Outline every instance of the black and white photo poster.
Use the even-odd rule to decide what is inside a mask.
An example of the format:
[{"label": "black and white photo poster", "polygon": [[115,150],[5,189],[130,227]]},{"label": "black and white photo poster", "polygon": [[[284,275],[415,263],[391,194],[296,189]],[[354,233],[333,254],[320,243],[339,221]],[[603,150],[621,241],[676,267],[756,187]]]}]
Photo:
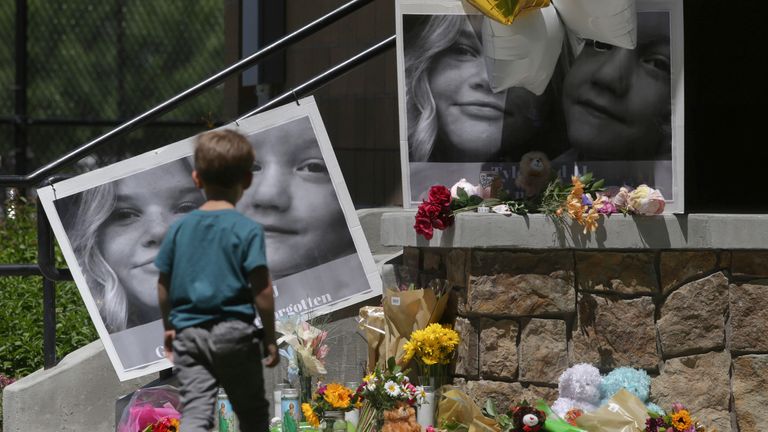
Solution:
[{"label": "black and white photo poster", "polygon": [[[38,190],[41,201],[91,317],[121,381],[171,367],[162,350],[162,326],[156,288],[158,272],[152,261],[170,224],[201,205],[206,199],[191,179],[194,137]],[[331,312],[381,294],[381,280],[372,257],[314,99],[307,98],[225,127],[245,134],[256,154],[253,182],[237,205],[239,211],[262,224],[265,230],[267,261],[274,283],[276,318]]]},{"label": "black and white photo poster", "polygon": [[[429,187],[435,184],[451,185],[462,178],[476,185],[484,171],[500,176],[513,198],[523,197],[515,185],[521,156],[534,150],[546,154],[556,174],[568,182],[573,172],[592,172],[596,178],[604,178],[608,186],[635,186],[646,184],[661,191],[667,200],[667,212],[683,212],[683,16],[681,0],[637,0],[637,42],[634,49],[622,48],[597,41],[566,37],[549,84],[540,95],[522,87],[513,87],[494,92],[488,78],[483,49],[482,14],[465,1],[399,0],[397,6],[397,48],[400,112],[400,128],[404,199],[406,205],[420,203]],[[531,52],[547,46],[520,37],[514,43],[531,43]]]}]

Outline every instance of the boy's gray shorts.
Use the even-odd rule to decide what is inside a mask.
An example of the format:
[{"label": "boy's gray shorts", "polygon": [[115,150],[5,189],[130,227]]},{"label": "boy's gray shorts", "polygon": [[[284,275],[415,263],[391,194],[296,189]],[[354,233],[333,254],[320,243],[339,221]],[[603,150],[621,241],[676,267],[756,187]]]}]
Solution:
[{"label": "boy's gray shorts", "polygon": [[251,323],[238,320],[231,320],[181,329],[173,342],[174,361],[181,387],[182,417],[180,430],[186,432],[209,432],[213,426],[213,418],[219,384],[224,388],[238,418],[242,432],[268,431],[269,421],[269,404],[264,395],[264,387],[261,350],[256,327]]}]

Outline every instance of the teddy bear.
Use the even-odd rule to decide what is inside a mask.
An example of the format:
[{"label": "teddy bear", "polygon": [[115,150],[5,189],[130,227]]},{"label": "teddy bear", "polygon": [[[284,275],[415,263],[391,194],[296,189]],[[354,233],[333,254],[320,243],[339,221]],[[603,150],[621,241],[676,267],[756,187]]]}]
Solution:
[{"label": "teddy bear", "polygon": [[421,429],[416,420],[415,408],[405,405],[400,405],[390,410],[383,411],[384,422],[380,432],[420,432]]},{"label": "teddy bear", "polygon": [[522,156],[519,166],[519,172],[515,180],[516,185],[524,191],[526,197],[532,197],[542,192],[549,182],[552,175],[551,165],[549,160],[545,153],[538,151],[531,151]]},{"label": "teddy bear", "polygon": [[571,409],[577,409],[583,412],[589,412],[597,408],[601,398],[601,384],[602,378],[598,369],[591,364],[583,363],[579,363],[565,370],[560,376],[558,386],[559,396],[552,406],[552,411],[563,419]]},{"label": "teddy bear", "polygon": [[652,402],[648,402],[651,380],[649,376],[645,370],[628,367],[619,367],[607,374],[602,380],[601,387],[602,400],[600,405],[605,403],[621,389],[625,389],[637,397],[644,403],[649,410],[661,415],[665,414],[663,409]]}]

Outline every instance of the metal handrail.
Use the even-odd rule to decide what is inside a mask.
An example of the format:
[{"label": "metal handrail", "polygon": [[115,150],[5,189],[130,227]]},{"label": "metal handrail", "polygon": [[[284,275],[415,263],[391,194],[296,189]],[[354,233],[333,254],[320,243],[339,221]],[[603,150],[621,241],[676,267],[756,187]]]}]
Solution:
[{"label": "metal handrail", "polygon": [[147,111],[123,123],[119,126],[42,167],[26,175],[0,175],[0,186],[21,187],[37,185],[45,178],[60,169],[80,159],[90,152],[110,141],[140,126],[144,123],[163,114],[181,103],[205,90],[222,82],[231,75],[247,69],[271,54],[303,39],[335,22],[374,0],[352,0],[347,3],[251,55],[241,60]]},{"label": "metal handrail", "polygon": [[[40,179],[76,160],[112,139],[133,129],[149,121],[198,93],[224,80],[230,75],[246,69],[275,51],[300,40],[312,33],[323,28],[373,0],[352,0],[343,6],[218,73],[150,110],[122,124],[113,130],[27,175],[0,175],[0,186],[21,187],[40,183]],[[72,280],[72,275],[68,269],[59,269],[55,267],[54,242],[50,224],[41,206],[38,202],[38,264],[0,264],[0,276],[20,276],[43,275],[43,337],[44,365],[46,369],[56,365],[55,346],[55,281]],[[364,62],[394,46],[396,37],[392,35],[355,56],[319,74],[292,90],[281,95],[245,115],[238,120],[263,111],[293,98],[312,92]],[[40,185],[49,185],[61,179],[61,175],[49,178]]]}]

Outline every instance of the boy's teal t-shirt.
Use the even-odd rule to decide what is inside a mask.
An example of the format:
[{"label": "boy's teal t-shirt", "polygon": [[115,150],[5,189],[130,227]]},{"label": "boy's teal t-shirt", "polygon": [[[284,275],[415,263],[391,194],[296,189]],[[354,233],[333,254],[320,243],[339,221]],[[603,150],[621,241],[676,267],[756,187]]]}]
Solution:
[{"label": "boy's teal t-shirt", "polygon": [[266,258],[263,226],[232,209],[211,211],[196,210],[171,225],[163,241],[154,263],[161,272],[170,275],[169,300],[171,308],[169,320],[174,329],[178,330],[210,321],[236,319],[250,321],[255,320],[254,298],[247,279],[248,272],[259,266],[266,266]]}]

